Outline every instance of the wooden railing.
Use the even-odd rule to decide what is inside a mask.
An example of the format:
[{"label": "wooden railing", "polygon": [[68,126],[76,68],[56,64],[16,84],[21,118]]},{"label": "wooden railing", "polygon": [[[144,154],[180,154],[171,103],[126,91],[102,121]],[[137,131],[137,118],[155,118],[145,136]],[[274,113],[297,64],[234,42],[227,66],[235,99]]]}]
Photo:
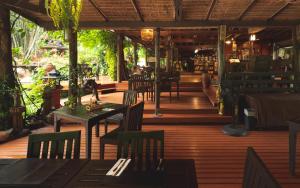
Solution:
[{"label": "wooden railing", "polygon": [[241,93],[256,93],[273,92],[277,93],[284,92],[296,92],[300,91],[300,80],[297,78],[295,73],[291,72],[230,72],[225,75],[225,79],[222,82],[223,89],[226,88]]}]

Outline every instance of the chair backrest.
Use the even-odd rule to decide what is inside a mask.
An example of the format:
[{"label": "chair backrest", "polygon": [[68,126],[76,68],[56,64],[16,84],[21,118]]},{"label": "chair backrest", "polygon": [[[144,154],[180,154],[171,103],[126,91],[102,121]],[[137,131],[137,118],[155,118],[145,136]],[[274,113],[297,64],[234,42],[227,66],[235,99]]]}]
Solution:
[{"label": "chair backrest", "polygon": [[117,158],[131,158],[137,165],[138,169],[144,168],[145,166],[147,170],[151,165],[156,164],[159,160],[164,158],[164,131],[153,131],[149,132],[135,131],[121,132],[118,136],[118,145]]},{"label": "chair backrest", "polygon": [[244,175],[243,182],[243,188],[262,188],[260,187],[269,188],[280,188],[280,186],[276,180],[269,171],[262,160],[260,158],[252,147],[248,147],[247,151],[247,155],[245,165]]},{"label": "chair backrest", "polygon": [[[80,155],[80,143],[81,131],[74,131],[70,132],[49,133],[37,134],[33,134],[29,136],[28,145],[27,158],[58,159],[79,159]],[[73,150],[73,154],[72,156],[72,152]]]},{"label": "chair backrest", "polygon": [[123,99],[123,104],[128,106],[132,106],[132,105],[136,104],[137,100],[137,92],[132,90],[126,90],[125,92],[124,90]]},{"label": "chair backrest", "polygon": [[145,76],[143,75],[134,74],[130,76],[129,83],[128,82],[129,86],[129,90],[133,90],[135,91],[139,90],[143,88],[145,83]]},{"label": "chair backrest", "polygon": [[125,131],[138,131],[142,129],[143,116],[144,106],[144,102],[140,102],[136,104],[135,105],[129,106],[125,117],[124,126]]}]

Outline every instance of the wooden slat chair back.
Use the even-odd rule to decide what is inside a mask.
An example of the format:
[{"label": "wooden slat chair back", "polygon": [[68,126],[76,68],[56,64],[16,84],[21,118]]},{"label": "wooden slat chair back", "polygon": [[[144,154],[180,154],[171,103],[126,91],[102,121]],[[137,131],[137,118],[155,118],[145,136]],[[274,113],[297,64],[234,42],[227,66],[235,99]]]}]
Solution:
[{"label": "wooden slat chair back", "polygon": [[123,99],[123,104],[128,106],[132,106],[132,105],[136,104],[137,100],[137,92],[133,90],[126,90],[125,92],[124,90]]},{"label": "wooden slat chair back", "polygon": [[145,168],[148,169],[157,165],[159,160],[164,158],[164,131],[162,130],[160,131],[143,132],[141,131],[131,131],[119,133],[118,140],[118,148],[117,155],[118,159],[121,158],[131,158],[138,170]]},{"label": "wooden slat chair back", "polygon": [[280,186],[276,180],[269,171],[262,160],[260,158],[252,147],[248,147],[247,151],[247,155],[245,165],[244,175],[243,182],[243,188],[280,188]]},{"label": "wooden slat chair back", "polygon": [[28,145],[27,158],[58,159],[79,159],[80,157],[80,145],[81,131],[73,131],[69,132],[47,133],[39,134],[35,134],[29,135]]},{"label": "wooden slat chair back", "polygon": [[[123,96],[123,104],[129,106],[131,106],[137,103],[137,92],[132,90],[125,90]],[[107,134],[108,130],[108,124],[110,123],[114,123],[119,125],[119,127],[122,126],[123,121],[124,119],[123,114],[118,114],[111,116],[107,118],[104,120],[105,134]],[[99,135],[99,125],[100,124],[96,125],[96,134]]]},{"label": "wooden slat chair back", "polygon": [[292,176],[295,176],[296,172],[296,154],[297,136],[297,132],[300,132],[300,124],[294,122],[288,121],[289,129],[289,171]]},{"label": "wooden slat chair back", "polygon": [[127,131],[138,131],[142,129],[143,116],[144,108],[144,102],[140,102],[136,104],[129,107],[127,111],[124,123],[124,130]]},{"label": "wooden slat chair back", "polygon": [[138,75],[132,74],[134,75],[131,75],[128,83],[129,89],[130,90],[136,91],[138,94],[141,93],[143,98],[143,102],[144,100],[144,95],[146,91],[147,93],[147,88],[145,80],[145,76],[143,75]]},{"label": "wooden slat chair back", "polygon": [[115,129],[100,137],[100,160],[104,159],[105,151],[105,145],[108,144],[114,145],[118,145],[118,135],[120,132],[129,131],[138,131],[142,129],[143,114],[144,108],[144,102],[140,102],[136,104],[129,107],[128,106],[127,112],[125,118],[123,122],[124,123],[122,127],[120,128]]}]

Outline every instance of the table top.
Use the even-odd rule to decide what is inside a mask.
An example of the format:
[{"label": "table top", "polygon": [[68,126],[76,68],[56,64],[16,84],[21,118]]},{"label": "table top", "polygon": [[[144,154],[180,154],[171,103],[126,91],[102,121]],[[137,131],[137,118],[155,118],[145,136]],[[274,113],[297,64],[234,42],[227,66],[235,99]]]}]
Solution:
[{"label": "table top", "polygon": [[73,160],[21,159],[0,159],[0,187],[33,187],[60,188],[64,187],[75,188],[83,187],[88,188],[100,187],[111,188],[109,187],[118,188],[152,187],[197,188],[197,182],[193,160],[164,160],[164,171],[160,172],[153,171],[147,172],[134,171],[130,164],[120,177],[105,176],[110,168],[114,165],[115,161],[111,160]]},{"label": "table top", "polygon": [[86,110],[85,106],[80,106],[73,110],[68,109],[67,107],[63,107],[56,110],[53,113],[56,115],[67,117],[84,121],[87,121],[94,118],[104,118],[116,113],[116,111],[120,112],[124,110],[126,107],[127,106],[122,104],[108,103],[103,103],[99,105],[101,105],[101,108],[95,110],[89,111]]}]

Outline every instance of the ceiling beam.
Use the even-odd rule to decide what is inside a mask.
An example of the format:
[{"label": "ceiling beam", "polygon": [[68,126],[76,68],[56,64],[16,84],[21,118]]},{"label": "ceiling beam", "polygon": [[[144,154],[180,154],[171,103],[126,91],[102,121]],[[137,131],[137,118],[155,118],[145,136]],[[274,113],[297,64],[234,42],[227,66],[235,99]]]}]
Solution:
[{"label": "ceiling beam", "polygon": [[136,0],[131,0],[131,2],[135,10],[135,11],[137,14],[140,20],[140,21],[144,22],[143,16],[142,15],[137,5]]},{"label": "ceiling beam", "polygon": [[[116,21],[102,22],[96,21],[82,22],[79,24],[80,28],[85,29],[101,28],[104,29],[122,29],[133,30],[142,28],[146,27],[171,29],[174,28],[186,28],[209,27],[217,27],[220,25],[224,25],[240,27],[252,27],[256,26],[269,27],[288,27],[298,25],[300,24],[300,19],[295,20],[273,20],[269,21],[253,20],[245,20],[241,21],[233,20],[224,20],[220,21],[216,20],[205,20],[183,21],[179,22],[173,21],[156,21],[152,22],[130,21]],[[49,30],[54,29],[52,22],[42,22],[42,26]]]},{"label": "ceiling beam", "polygon": [[102,16],[102,17],[106,22],[110,21],[108,19],[103,12],[99,7],[95,1],[93,0],[89,0],[89,1],[93,7],[97,10],[98,14]]},{"label": "ceiling beam", "polygon": [[244,11],[242,12],[241,13],[239,16],[238,20],[242,20],[249,10],[253,7],[254,7],[254,6],[257,2],[257,0],[252,0],[248,5]]},{"label": "ceiling beam", "polygon": [[0,3],[6,5],[10,7],[15,7],[13,8],[19,9],[19,12],[23,12],[23,10],[28,10],[34,12],[43,13],[41,14],[46,14],[46,10],[44,5],[44,7],[39,6],[41,5],[36,5],[31,3],[27,0],[1,0]]},{"label": "ceiling beam", "polygon": [[182,13],[182,0],[173,0],[174,4],[175,17],[175,21],[182,21],[182,16],[183,18]]},{"label": "ceiling beam", "polygon": [[[41,21],[32,15],[28,12],[23,10],[22,11],[19,9],[15,7],[10,5],[4,4],[1,2],[0,1],[0,6],[6,7],[8,9],[16,13],[29,20],[36,24],[41,26]],[[55,29],[53,25],[53,23],[51,27],[54,29]],[[49,24],[51,25],[50,21]]]},{"label": "ceiling beam", "polygon": [[272,20],[287,8],[289,7],[290,3],[291,2],[288,2],[286,3],[277,11],[267,20]]},{"label": "ceiling beam", "polygon": [[208,11],[206,18],[206,20],[209,20],[211,16],[213,10],[217,1],[218,0],[212,0],[211,4]]}]

